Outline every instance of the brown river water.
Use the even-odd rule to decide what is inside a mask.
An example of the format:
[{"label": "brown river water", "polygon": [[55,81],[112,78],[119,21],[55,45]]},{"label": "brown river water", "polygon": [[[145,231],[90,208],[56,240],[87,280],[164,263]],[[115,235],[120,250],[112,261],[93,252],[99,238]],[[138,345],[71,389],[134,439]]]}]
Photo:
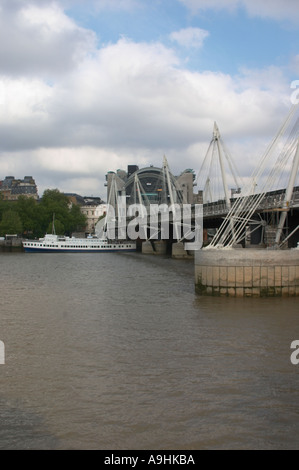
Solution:
[{"label": "brown river water", "polygon": [[0,339],[5,346],[5,363],[0,365],[0,449],[109,449],[122,450],[175,449],[179,450],[226,449],[299,449],[299,365],[292,365],[290,344],[299,338],[299,299],[243,299],[200,297],[195,294],[193,262],[139,254],[46,254],[2,253],[0,257]]}]

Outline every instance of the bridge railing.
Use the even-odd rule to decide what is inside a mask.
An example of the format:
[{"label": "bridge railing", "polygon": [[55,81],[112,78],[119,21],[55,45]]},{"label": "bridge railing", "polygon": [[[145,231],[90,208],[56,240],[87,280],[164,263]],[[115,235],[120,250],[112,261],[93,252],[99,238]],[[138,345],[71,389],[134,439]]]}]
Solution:
[{"label": "bridge railing", "polygon": [[207,203],[203,205],[203,215],[207,217],[208,216],[216,216],[225,214],[228,212],[228,208],[225,200],[220,200],[211,203]]},{"label": "bridge railing", "polygon": [[[256,209],[261,211],[277,209],[283,207],[284,203],[285,194],[285,190],[281,190],[277,191],[274,191],[266,194]],[[220,200],[215,202],[207,203],[203,204],[203,213],[204,217],[222,216],[227,214],[229,211],[225,200]],[[289,207],[299,207],[299,189],[297,186],[294,190],[290,203]],[[237,200],[238,199],[232,199],[231,202],[232,207]],[[249,202],[251,197],[255,196],[249,196]]]}]

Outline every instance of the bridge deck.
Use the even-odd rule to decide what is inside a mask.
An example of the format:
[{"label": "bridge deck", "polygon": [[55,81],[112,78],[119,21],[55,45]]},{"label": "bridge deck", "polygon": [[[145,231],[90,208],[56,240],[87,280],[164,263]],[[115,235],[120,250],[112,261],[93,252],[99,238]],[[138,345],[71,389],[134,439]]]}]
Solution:
[{"label": "bridge deck", "polygon": [[[284,203],[285,194],[285,190],[278,190],[276,191],[272,191],[266,194],[257,208],[257,212],[265,212],[278,211],[282,210]],[[225,200],[219,200],[219,201],[203,204],[203,213],[204,217],[215,217],[226,216],[228,212],[228,208]],[[291,201],[289,207],[292,208],[299,208],[299,187],[295,187]],[[238,200],[233,198],[231,201],[232,205]]]}]

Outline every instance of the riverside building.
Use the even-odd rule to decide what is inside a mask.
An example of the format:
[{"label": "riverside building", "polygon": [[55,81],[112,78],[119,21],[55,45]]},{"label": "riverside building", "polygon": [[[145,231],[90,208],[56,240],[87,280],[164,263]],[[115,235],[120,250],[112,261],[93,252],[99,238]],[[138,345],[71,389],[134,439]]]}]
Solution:
[{"label": "riverside building", "polygon": [[38,190],[35,181],[32,176],[25,176],[24,179],[17,179],[13,176],[6,176],[4,180],[0,181],[0,194],[4,200],[12,201],[17,200],[19,196],[31,197],[37,200],[38,198]]}]

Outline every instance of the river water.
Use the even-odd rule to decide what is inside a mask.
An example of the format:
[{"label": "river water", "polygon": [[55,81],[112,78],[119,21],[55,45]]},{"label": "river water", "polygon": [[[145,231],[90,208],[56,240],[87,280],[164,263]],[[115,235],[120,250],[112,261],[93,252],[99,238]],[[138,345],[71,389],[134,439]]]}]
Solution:
[{"label": "river water", "polygon": [[194,291],[193,262],[139,254],[40,254],[8,253],[0,255],[1,312],[0,317],[0,339],[5,345],[5,364],[0,365],[0,449],[81,449],[148,450],[175,449],[179,450],[224,449],[299,449],[299,367],[290,363],[291,342],[299,338],[298,299],[239,299],[198,297]]}]

